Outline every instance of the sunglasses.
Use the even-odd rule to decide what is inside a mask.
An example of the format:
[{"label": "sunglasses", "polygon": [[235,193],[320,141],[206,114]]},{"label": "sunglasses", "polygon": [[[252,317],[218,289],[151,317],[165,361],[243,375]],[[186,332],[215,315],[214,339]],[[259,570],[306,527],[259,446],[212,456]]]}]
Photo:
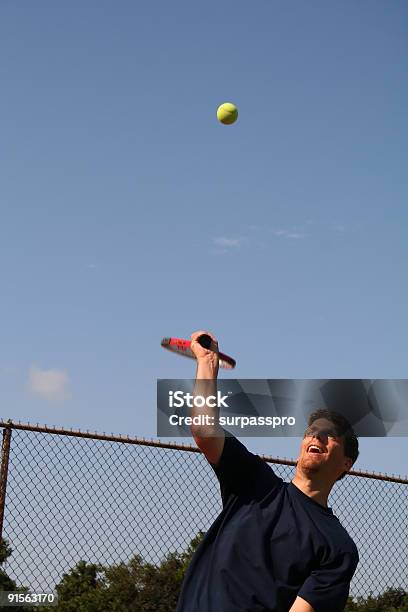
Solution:
[{"label": "sunglasses", "polygon": [[307,428],[304,434],[304,438],[311,437],[318,437],[329,438],[337,440],[342,436],[335,428],[322,428],[320,429],[312,426]]}]

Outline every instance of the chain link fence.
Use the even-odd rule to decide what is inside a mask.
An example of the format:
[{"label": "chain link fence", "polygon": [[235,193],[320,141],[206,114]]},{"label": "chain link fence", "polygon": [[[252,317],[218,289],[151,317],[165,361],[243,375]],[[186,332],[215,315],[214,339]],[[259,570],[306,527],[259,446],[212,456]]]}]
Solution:
[{"label": "chain link fence", "polygon": [[[152,564],[158,564],[167,553],[185,551],[192,539],[208,529],[222,508],[217,479],[199,450],[188,445],[164,444],[157,442],[13,423],[0,421],[3,432],[0,493],[0,519],[3,524],[2,536],[9,541],[13,552],[5,566],[8,576],[31,591],[52,592],[64,573],[68,573],[80,560],[107,566],[127,561],[136,554]],[[355,597],[381,593],[388,588],[408,589],[406,536],[407,532],[407,480],[359,472],[353,472],[336,484],[330,497],[330,505],[357,545],[361,560],[351,585],[350,594]],[[264,457],[283,480],[290,480],[294,473],[294,462]]]}]

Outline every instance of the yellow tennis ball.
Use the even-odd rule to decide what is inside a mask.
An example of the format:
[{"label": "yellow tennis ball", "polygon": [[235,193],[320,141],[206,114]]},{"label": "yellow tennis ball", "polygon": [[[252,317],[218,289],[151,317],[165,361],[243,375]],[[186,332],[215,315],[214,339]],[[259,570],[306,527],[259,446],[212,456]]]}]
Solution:
[{"label": "yellow tennis ball", "polygon": [[218,121],[224,124],[228,125],[233,123],[237,120],[238,116],[238,110],[236,106],[231,103],[227,102],[220,105],[217,110],[217,115]]}]

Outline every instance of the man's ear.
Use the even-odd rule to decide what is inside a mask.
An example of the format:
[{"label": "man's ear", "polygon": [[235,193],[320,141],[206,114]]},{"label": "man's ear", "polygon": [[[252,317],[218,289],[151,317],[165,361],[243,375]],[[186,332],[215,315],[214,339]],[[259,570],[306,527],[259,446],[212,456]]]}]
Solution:
[{"label": "man's ear", "polygon": [[345,457],[345,461],[344,463],[346,472],[347,470],[348,472],[351,468],[353,464],[353,462],[351,458],[347,457]]}]

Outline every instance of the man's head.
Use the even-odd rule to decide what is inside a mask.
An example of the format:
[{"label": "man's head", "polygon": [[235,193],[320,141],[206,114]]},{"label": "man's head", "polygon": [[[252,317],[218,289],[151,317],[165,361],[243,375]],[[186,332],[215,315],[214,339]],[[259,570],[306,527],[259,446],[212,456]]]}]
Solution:
[{"label": "man's head", "polygon": [[358,440],[349,422],[340,414],[327,410],[322,409],[315,412],[310,415],[308,423],[301,446],[297,464],[297,469],[302,471],[307,476],[317,476],[333,483],[344,477],[356,460],[359,454],[358,445]]}]

